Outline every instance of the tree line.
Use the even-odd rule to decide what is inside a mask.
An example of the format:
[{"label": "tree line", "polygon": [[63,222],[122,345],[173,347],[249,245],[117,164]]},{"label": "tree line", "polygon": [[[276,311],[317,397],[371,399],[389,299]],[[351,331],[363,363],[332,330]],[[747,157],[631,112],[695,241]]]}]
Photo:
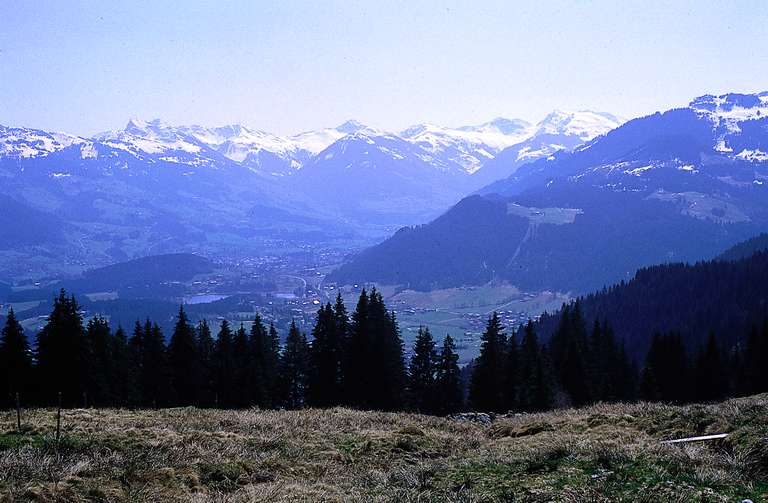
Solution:
[{"label": "tree line", "polygon": [[108,322],[98,315],[86,320],[75,298],[61,291],[32,348],[13,310],[9,311],[0,339],[0,405],[12,405],[17,392],[26,404],[53,405],[61,398],[64,407],[111,406],[144,408],[172,406],[289,408],[345,406],[388,411],[410,410],[430,414],[449,414],[469,408],[484,411],[541,411],[564,406],[580,406],[596,402],[647,400],[678,403],[711,400],[768,391],[768,321],[755,328],[737,345],[722,344],[712,332],[701,347],[689,348],[677,332],[655,333],[643,364],[638,367],[607,320],[594,319],[588,324],[579,301],[562,306],[554,333],[544,342],[537,335],[538,325],[531,321],[508,334],[496,312],[490,317],[482,337],[479,355],[469,366],[470,377],[465,387],[454,341],[447,335],[440,344],[427,328],[420,328],[407,360],[395,312],[388,311],[378,290],[363,291],[351,316],[339,295],[334,304],[321,305],[309,340],[293,322],[283,345],[273,324],[268,325],[257,315],[250,327],[233,327],[225,320],[216,328],[203,319],[194,325],[181,305],[169,340],[153,321],[136,322],[129,332],[120,327],[113,331]]},{"label": "tree line", "polygon": [[62,290],[54,302],[52,311],[32,348],[13,310],[9,311],[0,339],[0,405],[10,406],[18,392],[26,404],[55,405],[60,395],[64,407],[109,406],[149,408],[173,406],[291,408],[344,406],[382,410],[416,410],[426,413],[450,413],[462,409],[460,371],[453,341],[447,336],[439,353],[428,329],[420,330],[413,356],[407,364],[395,312],[388,312],[379,291],[362,292],[351,316],[339,294],[334,305],[328,303],[320,308],[310,341],[293,322],[283,345],[273,324],[266,325],[258,315],[248,329],[242,324],[236,328],[224,319],[216,329],[203,319],[194,325],[181,305],[168,341],[159,326],[150,320],[136,322],[129,334],[122,326],[113,331],[106,319],[98,315],[86,320],[74,296],[69,296]]},{"label": "tree line", "polygon": [[474,409],[490,411],[541,411],[564,406],[581,406],[598,402],[630,402],[638,400],[678,403],[718,401],[731,396],[744,396],[768,391],[768,321],[754,327],[734,345],[723,344],[712,331],[699,346],[688,347],[678,332],[658,332],[652,335],[649,349],[640,367],[629,356],[623,339],[617,338],[609,321],[596,319],[590,324],[584,319],[580,302],[576,301],[561,308],[553,334],[544,345],[535,333],[538,326],[531,321],[507,337],[496,313],[491,317],[484,332],[479,357],[474,361],[469,390],[469,403]]}]

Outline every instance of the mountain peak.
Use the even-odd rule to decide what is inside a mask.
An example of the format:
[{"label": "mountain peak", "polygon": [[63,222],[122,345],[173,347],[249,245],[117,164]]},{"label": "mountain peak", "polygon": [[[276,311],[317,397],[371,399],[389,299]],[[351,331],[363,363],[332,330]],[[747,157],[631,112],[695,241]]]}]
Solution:
[{"label": "mountain peak", "polygon": [[340,132],[347,134],[352,134],[368,128],[365,125],[356,120],[351,119],[336,127],[335,129]]},{"label": "mountain peak", "polygon": [[585,141],[606,133],[627,121],[609,113],[588,110],[570,111],[555,109],[537,124],[537,134],[564,135],[577,136]]},{"label": "mountain peak", "polygon": [[148,131],[154,131],[171,128],[170,126],[162,120],[158,118],[153,119],[149,121],[146,121],[136,117],[131,117],[125,127],[123,131],[133,134],[144,134]]}]

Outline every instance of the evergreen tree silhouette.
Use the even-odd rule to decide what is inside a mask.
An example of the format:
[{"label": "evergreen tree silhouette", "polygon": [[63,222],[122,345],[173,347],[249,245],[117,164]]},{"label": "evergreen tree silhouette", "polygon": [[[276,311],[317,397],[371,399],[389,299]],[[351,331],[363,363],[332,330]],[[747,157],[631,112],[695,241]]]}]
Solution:
[{"label": "evergreen tree silhouette", "polygon": [[305,403],[309,361],[309,347],[305,336],[292,321],[280,361],[280,374],[282,379],[283,401],[284,406],[289,409],[295,409],[303,407]]},{"label": "evergreen tree silhouette", "polygon": [[14,404],[16,392],[25,400],[31,401],[32,397],[27,396],[32,378],[32,360],[29,345],[23,328],[17,318],[12,307],[7,314],[4,327],[0,335],[0,406]]},{"label": "evergreen tree silhouette", "polygon": [[316,323],[312,333],[313,338],[310,350],[310,370],[307,394],[307,403],[312,406],[319,407],[327,407],[341,403],[342,369],[343,350],[341,334],[337,322],[337,318],[332,306],[329,302],[318,310]]},{"label": "evergreen tree silhouette", "polygon": [[190,322],[182,305],[179,309],[175,326],[168,349],[170,365],[172,385],[175,392],[175,403],[184,406],[195,405],[197,401],[199,386],[199,374],[200,364],[198,358],[198,351],[195,330]]},{"label": "evergreen tree silhouette", "polygon": [[56,404],[59,391],[62,395],[62,403],[67,407],[82,406],[84,393],[87,393],[89,376],[89,357],[90,349],[86,338],[79,306],[74,297],[67,297],[66,292],[61,290],[59,296],[54,299],[53,309],[45,325],[38,335],[36,353],[38,381],[42,404]]},{"label": "evergreen tree silhouette", "polygon": [[446,335],[436,364],[435,383],[435,408],[434,413],[442,415],[451,414],[459,411],[463,409],[463,398],[461,372],[458,364],[459,360],[459,356],[456,352],[456,347],[450,335]]},{"label": "evergreen tree silhouette", "polygon": [[408,371],[408,386],[411,405],[415,411],[429,414],[434,413],[437,404],[435,390],[436,385],[437,357],[434,340],[428,328],[420,327],[415,341]]},{"label": "evergreen tree silhouette", "polygon": [[234,403],[234,375],[235,369],[233,339],[233,335],[228,321],[226,319],[221,322],[215,346],[215,394],[214,401],[217,407],[223,408],[232,407]]},{"label": "evergreen tree silhouette", "polygon": [[504,376],[506,365],[506,336],[497,313],[495,311],[489,319],[484,332],[481,337],[480,355],[475,359],[475,363],[471,378],[469,399],[473,408],[483,411],[496,412],[503,411],[505,403],[504,398]]},{"label": "evergreen tree silhouette", "polygon": [[207,321],[204,319],[198,323],[196,330],[196,339],[199,367],[199,387],[197,391],[197,402],[200,406],[207,407],[213,406],[215,402],[215,344],[210,327]]}]

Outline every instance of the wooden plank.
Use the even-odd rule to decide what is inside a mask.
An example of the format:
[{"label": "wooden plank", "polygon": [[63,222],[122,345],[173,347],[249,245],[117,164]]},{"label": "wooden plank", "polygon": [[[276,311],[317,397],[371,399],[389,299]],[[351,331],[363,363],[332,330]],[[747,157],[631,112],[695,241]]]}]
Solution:
[{"label": "wooden plank", "polygon": [[662,441],[661,444],[672,444],[692,442],[712,440],[721,439],[728,437],[729,433],[724,433],[722,434],[718,434],[701,436],[684,438],[671,440]]}]

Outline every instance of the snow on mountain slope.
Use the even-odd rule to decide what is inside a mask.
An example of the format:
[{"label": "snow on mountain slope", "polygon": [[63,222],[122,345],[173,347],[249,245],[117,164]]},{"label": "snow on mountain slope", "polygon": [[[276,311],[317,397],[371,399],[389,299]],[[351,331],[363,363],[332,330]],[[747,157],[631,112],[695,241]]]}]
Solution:
[{"label": "snow on mountain slope", "polygon": [[136,156],[162,154],[170,152],[184,152],[190,154],[198,154],[201,150],[201,143],[181,130],[173,127],[158,119],[147,122],[137,119],[130,119],[124,130],[106,132],[96,135],[93,139],[110,147],[126,151]]},{"label": "snow on mountain slope", "polygon": [[421,124],[410,127],[400,133],[400,137],[418,146],[426,152],[420,157],[427,162],[450,163],[455,163],[468,173],[473,173],[479,169],[485,161],[492,158],[500,151],[523,140],[532,133],[531,126],[527,121],[498,118],[490,122],[476,126],[467,126],[459,128],[451,128],[430,124]]},{"label": "snow on mountain slope", "polygon": [[63,133],[53,132],[47,132],[39,130],[26,128],[11,128],[0,125],[0,156],[7,157],[30,158],[44,156],[54,152],[62,150],[74,144],[84,144],[88,141],[79,137]]},{"label": "snow on mountain slope", "polygon": [[510,176],[524,164],[543,158],[548,158],[559,151],[570,151],[620,126],[626,121],[609,113],[589,111],[565,111],[555,110],[529,130],[529,134],[519,142],[504,149],[488,160],[473,175],[476,187]]},{"label": "snow on mountain slope", "polygon": [[[400,157],[416,158],[420,161],[412,165],[424,165],[442,173],[455,172],[465,175],[479,172],[485,164],[510,147],[519,146],[515,162],[524,162],[550,154],[558,149],[570,149],[615,126],[620,120],[610,115],[593,112],[554,112],[536,126],[522,120],[498,118],[479,125],[452,128],[431,124],[415,125],[395,135],[351,120],[336,127],[304,132],[293,136],[281,136],[237,124],[218,127],[192,126],[172,126],[158,119],[147,121],[132,118],[123,130],[103,132],[89,140],[70,135],[26,129],[0,128],[0,156],[31,157],[44,156],[76,144],[82,144],[80,155],[83,159],[128,154],[138,159],[195,166],[222,167],[229,160],[260,174],[281,177],[294,174],[335,143],[350,136],[358,135],[364,142],[381,146],[383,155],[377,164],[395,161]],[[364,164],[365,158],[352,163]],[[387,151],[392,151],[388,162]],[[403,143],[392,142],[396,138]]]},{"label": "snow on mountain slope", "polygon": [[574,136],[584,141],[588,141],[613,129],[627,121],[606,112],[596,112],[587,110],[570,112],[566,111],[556,110],[547,115],[537,126],[533,136],[542,135],[555,135]]},{"label": "snow on mountain slope", "polygon": [[239,125],[231,125],[213,128],[207,128],[196,125],[191,126],[184,126],[179,129],[203,143],[215,149],[228,158],[237,162],[243,162],[251,152],[263,150],[289,157],[296,147],[290,140],[263,131],[255,130]]}]

